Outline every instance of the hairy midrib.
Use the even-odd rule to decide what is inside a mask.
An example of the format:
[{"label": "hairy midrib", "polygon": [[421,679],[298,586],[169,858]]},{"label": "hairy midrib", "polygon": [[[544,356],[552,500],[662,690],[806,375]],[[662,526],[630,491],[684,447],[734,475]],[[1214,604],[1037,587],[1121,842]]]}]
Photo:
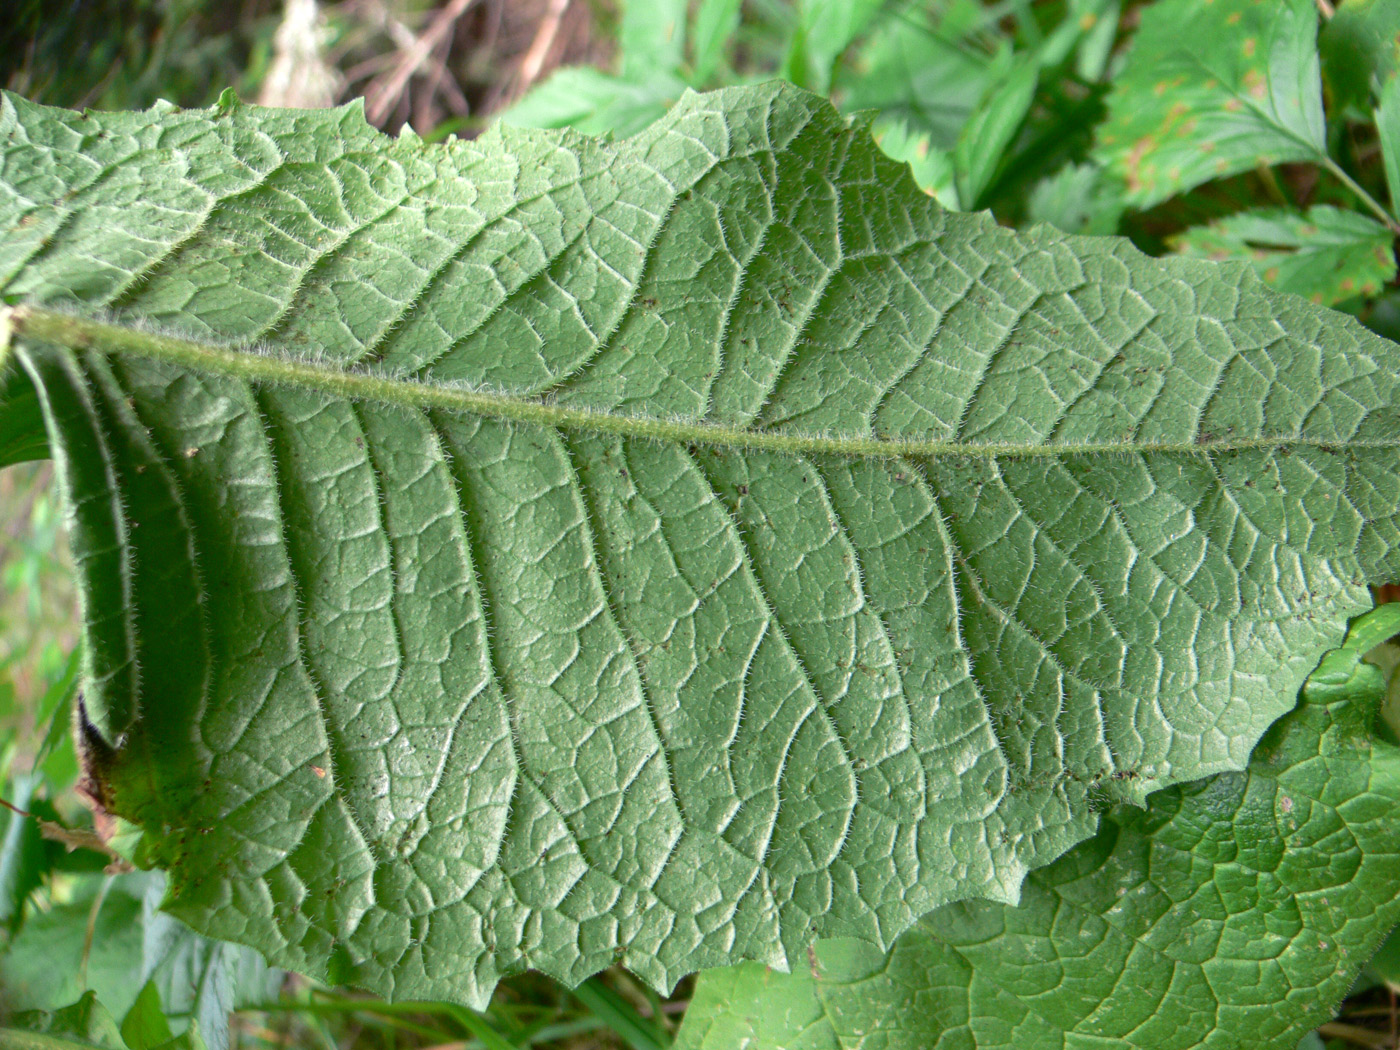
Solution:
[{"label": "hairy midrib", "polygon": [[164,361],[206,373],[317,391],[349,399],[459,412],[568,430],[609,434],[706,447],[879,459],[947,457],[1000,458],[1058,457],[1089,454],[1209,453],[1290,447],[1400,449],[1400,438],[1320,441],[1290,435],[1247,438],[1212,438],[1183,442],[981,443],[936,439],[897,439],[856,435],[827,435],[761,430],[582,409],[494,392],[411,381],[366,371],[347,371],[307,361],[286,360],[141,330],[113,322],[94,320],[33,306],[21,305],[0,309],[0,367],[4,362],[16,337],[59,346]]}]

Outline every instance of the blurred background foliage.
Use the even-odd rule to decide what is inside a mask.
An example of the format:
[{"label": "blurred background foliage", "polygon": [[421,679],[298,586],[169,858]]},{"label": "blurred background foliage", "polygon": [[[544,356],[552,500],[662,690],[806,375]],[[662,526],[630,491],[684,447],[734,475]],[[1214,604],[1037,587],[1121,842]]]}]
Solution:
[{"label": "blurred background foliage", "polygon": [[[1229,0],[757,0],[10,0],[0,21],[0,85],[54,106],[141,109],[162,98],[186,107],[210,105],[227,86],[263,105],[322,106],[362,98],[367,119],[392,135],[408,126],[428,141],[476,135],[493,119],[625,137],[659,117],[682,92],[784,77],[869,120],[876,140],[946,207],[987,208],[1005,225],[1053,224],[1071,233],[1126,235],[1150,255],[1177,252],[1252,265],[1265,281],[1351,313],[1383,335],[1400,338],[1400,302],[1394,253],[1400,180],[1400,0],[1272,0],[1244,9]],[[532,974],[505,982],[485,1015],[442,1004],[389,1004],[269,969],[248,951],[203,939],[156,911],[161,876],[131,871],[97,850],[67,729],[80,665],[74,588],[44,449],[11,450],[19,465],[0,471],[0,794],[16,811],[0,811],[0,1011],[46,1010],[38,1027],[137,1050],[148,1046],[545,1047],[658,1049],[668,1045],[687,1004],[689,981],[663,1001],[621,972],[608,972],[572,992]],[[1336,1020],[1301,1045],[1400,1047],[1400,940],[1391,940]],[[1322,73],[1323,110],[1275,84],[1279,48]],[[1179,39],[1199,42],[1201,63],[1226,71],[1210,78],[1170,65]],[[1231,100],[1268,93],[1265,119]],[[1400,686],[1387,714],[1400,727]],[[1399,648],[1380,657],[1394,670]]]}]

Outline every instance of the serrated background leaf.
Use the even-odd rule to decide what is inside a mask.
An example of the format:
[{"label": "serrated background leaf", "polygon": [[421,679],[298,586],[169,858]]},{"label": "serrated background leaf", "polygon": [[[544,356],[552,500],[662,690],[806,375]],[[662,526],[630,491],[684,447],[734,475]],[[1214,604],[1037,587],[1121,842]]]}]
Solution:
[{"label": "serrated background leaf", "polygon": [[1237,213],[1203,227],[1190,228],[1173,239],[1173,247],[1185,254],[1218,259],[1247,258],[1267,284],[1330,305],[1365,296],[1372,297],[1395,276],[1394,235],[1382,224],[1362,214],[1318,204],[1305,213],[1282,209],[1255,209]]},{"label": "serrated background leaf", "polygon": [[866,944],[848,941],[819,943],[808,964],[784,975],[750,964],[702,974],[676,1045],[678,1050],[743,1047],[809,1050],[956,1048],[1038,1050],[1104,1045],[1160,1050],[1243,1047],[1292,1050],[1306,1031],[1324,1021],[1400,913],[1400,829],[1392,817],[1400,800],[1400,748],[1371,741],[1370,723],[1385,686],[1377,667],[1356,663],[1363,650],[1400,628],[1400,606],[1379,608],[1341,650],[1329,655],[1306,688],[1303,706],[1271,730],[1247,770],[1154,795],[1146,812],[1123,808],[1108,815],[1097,837],[1030,877],[1019,908],[983,903],[951,905],[932,914],[899,940],[888,958]]},{"label": "serrated background leaf", "polygon": [[1039,181],[1033,188],[1027,202],[1027,219],[1032,222],[1047,222],[1068,233],[1099,235],[1111,234],[1116,231],[1124,208],[1121,186],[1109,179],[1101,169],[1091,164],[1075,165],[1071,164]]},{"label": "serrated background leaf", "polygon": [[1327,157],[1316,39],[1317,11],[1312,0],[1163,0],[1144,8],[1131,50],[1108,98],[1109,116],[1096,135],[1096,158],[1127,184],[1126,203],[1144,209],[1207,181],[1265,165],[1293,161],[1321,161]]},{"label": "serrated background leaf", "polygon": [[509,128],[445,147],[378,137],[353,110],[308,113],[237,108],[105,116],[62,113],[7,100],[1,119],[0,277],[8,294],[86,315],[17,310],[14,354],[38,385],[72,514],[72,543],[85,596],[87,745],[108,808],[145,826],[145,858],[171,869],[170,907],[205,933],[256,945],[278,962],[396,995],[482,1002],[499,976],[529,966],[572,981],[619,961],[660,987],[693,969],[748,958],[794,964],[815,936],[859,936],[882,946],[935,905],[969,897],[1014,900],[1023,876],[1094,831],[1093,798],[1139,799],[1156,787],[1240,766],[1347,616],[1370,601],[1363,580],[1396,574],[1395,349],[1350,320],[1267,291],[1247,268],[1146,259],[1124,242],[1008,232],[985,217],[943,212],[830,105],[780,85],[688,97],[647,133],[618,144]]}]

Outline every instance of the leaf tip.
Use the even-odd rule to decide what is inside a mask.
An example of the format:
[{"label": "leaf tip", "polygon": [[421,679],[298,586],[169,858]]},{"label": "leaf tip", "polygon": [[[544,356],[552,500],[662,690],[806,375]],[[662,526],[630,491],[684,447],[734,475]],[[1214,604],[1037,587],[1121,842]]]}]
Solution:
[{"label": "leaf tip", "polygon": [[233,88],[229,87],[222,91],[214,106],[217,116],[227,116],[244,105]]}]

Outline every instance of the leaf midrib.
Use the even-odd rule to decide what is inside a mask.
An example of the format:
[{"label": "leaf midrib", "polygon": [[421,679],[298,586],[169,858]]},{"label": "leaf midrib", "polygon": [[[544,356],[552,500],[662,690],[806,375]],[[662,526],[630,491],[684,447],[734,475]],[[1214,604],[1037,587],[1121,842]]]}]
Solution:
[{"label": "leaf midrib", "polygon": [[365,400],[426,410],[445,410],[578,432],[590,432],[715,448],[870,459],[922,459],[948,457],[992,459],[1076,456],[1098,454],[1203,454],[1296,447],[1400,449],[1400,438],[1313,440],[1296,435],[1267,435],[1249,438],[1198,438],[1187,441],[1013,442],[980,443],[943,439],[906,439],[859,435],[792,433],[585,409],[454,384],[429,384],[372,371],[334,368],[313,361],[282,358],[215,345],[30,305],[0,308],[0,368],[6,363],[15,337],[68,348],[168,362],[196,371],[261,383],[304,388],[351,400]]}]

